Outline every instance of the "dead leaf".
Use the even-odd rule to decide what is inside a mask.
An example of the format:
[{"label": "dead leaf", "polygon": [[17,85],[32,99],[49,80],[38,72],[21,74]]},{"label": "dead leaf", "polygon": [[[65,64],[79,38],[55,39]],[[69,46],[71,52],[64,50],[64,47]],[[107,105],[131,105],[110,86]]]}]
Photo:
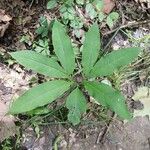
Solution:
[{"label": "dead leaf", "polygon": [[0,53],[5,53],[6,51],[4,48],[0,47]]},{"label": "dead leaf", "polygon": [[6,114],[8,111],[8,106],[5,104],[0,100],[0,142],[1,142],[6,139],[10,137],[11,136],[15,135],[15,134],[17,130],[15,129],[17,129],[15,124],[14,121],[14,117],[10,115],[6,115]]},{"label": "dead leaf", "polygon": [[139,87],[138,90],[133,97],[134,100],[138,100],[141,101],[142,105],[143,103],[144,108],[141,110],[134,110],[134,117],[139,116],[145,117],[143,116],[149,115],[150,117],[150,96],[149,91],[150,89],[148,87],[142,86],[144,87]]},{"label": "dead leaf", "polygon": [[3,37],[5,32],[9,25],[9,21],[8,23],[1,25],[0,26],[0,37]]},{"label": "dead leaf", "polygon": [[8,15],[5,14],[5,10],[0,9],[0,22],[9,22],[9,21],[13,19]]},{"label": "dead leaf", "polygon": [[12,20],[12,18],[8,15],[6,15],[4,10],[0,9],[0,37],[4,37],[3,36],[10,23],[8,22]]},{"label": "dead leaf", "polygon": [[107,14],[109,14],[115,6],[115,2],[112,0],[104,0],[104,5],[103,12]]}]

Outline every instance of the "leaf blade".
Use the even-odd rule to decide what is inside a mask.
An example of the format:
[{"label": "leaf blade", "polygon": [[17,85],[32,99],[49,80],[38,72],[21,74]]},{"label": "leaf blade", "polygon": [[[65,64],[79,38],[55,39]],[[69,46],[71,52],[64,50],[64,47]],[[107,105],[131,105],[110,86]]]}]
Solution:
[{"label": "leaf blade", "polygon": [[128,110],[125,104],[125,99],[123,95],[117,90],[116,90],[109,86],[103,83],[93,82],[84,82],[85,87],[86,89],[93,98],[95,98],[96,101],[104,106],[108,107],[109,108],[113,111],[121,118],[126,119],[130,119],[131,117],[131,115]]},{"label": "leaf blade", "polygon": [[90,74],[91,77],[104,76],[111,75],[115,72],[113,71],[118,71],[121,67],[125,66],[132,62],[137,56],[138,58],[138,56],[140,49],[135,47],[131,47],[133,48],[126,48],[116,51],[110,53],[101,58],[95,65],[91,71]]},{"label": "leaf blade", "polygon": [[39,73],[50,77],[62,78],[66,78],[67,76],[63,70],[64,69],[60,66],[59,65],[54,59],[50,58],[47,57],[33,51],[23,50],[25,51],[22,51],[10,53],[11,56],[15,59],[22,65]]},{"label": "leaf blade", "polygon": [[86,34],[84,44],[83,43],[82,59],[83,73],[84,71],[85,75],[88,75],[93,66],[96,61],[97,60],[100,47],[100,39],[99,28],[97,24],[94,24],[89,30]]},{"label": "leaf blade", "polygon": [[71,42],[68,35],[66,33],[62,25],[62,24],[57,21],[55,21],[53,26],[52,33],[53,44],[55,53],[60,61],[63,67],[69,75],[72,74],[75,68],[75,56],[73,50],[73,46],[72,48]]},{"label": "leaf blade", "polygon": [[25,112],[30,111],[38,107],[43,106],[54,101],[56,99],[60,97],[64,92],[68,90],[71,84],[71,82],[67,82],[62,80],[56,80],[52,81],[49,81],[32,88],[26,92],[15,101],[13,102],[11,107],[10,108],[9,113],[14,114],[22,113]]},{"label": "leaf blade", "polygon": [[71,93],[67,98],[66,102],[66,106],[69,110],[68,119],[73,125],[78,125],[76,124],[80,123],[80,119],[82,114],[85,112],[86,112],[86,108],[87,108],[86,104],[86,100],[84,96],[81,91],[77,88],[75,90],[71,92]]},{"label": "leaf blade", "polygon": [[119,18],[119,14],[117,12],[113,12],[111,13],[110,13],[106,19],[106,22],[110,29],[111,28],[112,28],[118,19]]}]

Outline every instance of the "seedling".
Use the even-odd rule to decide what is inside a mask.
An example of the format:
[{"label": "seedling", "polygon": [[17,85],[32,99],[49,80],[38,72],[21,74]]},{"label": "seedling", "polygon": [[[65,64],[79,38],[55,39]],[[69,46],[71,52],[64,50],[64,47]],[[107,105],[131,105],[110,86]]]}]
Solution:
[{"label": "seedling", "polygon": [[[101,23],[106,23],[109,28],[113,28],[119,18],[119,14],[116,12],[112,12],[109,14],[105,14],[103,11],[104,5],[105,5],[103,0],[92,0],[88,1],[80,0],[73,1],[73,0],[60,1],[56,0],[50,0],[47,4],[47,9],[51,9],[55,8],[58,4],[58,3],[62,4],[59,10],[62,22],[67,25],[67,24],[76,32],[74,32],[76,37],[79,38],[78,33],[79,35],[79,29],[83,28],[84,24],[84,23],[87,18],[93,20],[93,19],[100,22]],[[80,11],[79,13],[76,9],[76,7],[80,10],[85,9],[85,16],[87,17],[84,17],[84,15],[80,15]]]},{"label": "seedling", "polygon": [[43,37],[47,37],[48,36],[49,26],[48,22],[46,18],[47,17],[42,16],[42,18],[41,16],[39,22],[40,26],[37,28],[36,32],[37,34],[42,36]]},{"label": "seedling", "polygon": [[87,101],[84,95],[85,91],[97,101],[97,103],[109,108],[117,114],[120,118],[125,119],[130,119],[132,115],[129,112],[125,103],[125,99],[119,90],[101,82],[97,81],[97,77],[111,76],[116,72],[122,67],[129,64],[138,56],[140,49],[135,47],[130,48],[126,48],[116,51],[110,53],[100,57],[100,37],[98,25],[96,24],[93,25],[86,34],[82,52],[82,61],[75,56],[71,42],[64,29],[61,23],[55,21],[53,25],[52,32],[52,39],[53,43],[54,51],[59,61],[54,60],[53,57],[50,58],[41,54],[31,51],[26,50],[18,52],[11,53],[11,56],[24,66],[46,76],[50,77],[51,80],[34,87],[26,92],[16,100],[12,104],[9,111],[12,114],[16,114],[28,112],[34,109],[48,104],[56,100],[62,96],[66,97],[66,106],[69,111],[68,115],[68,119],[74,126],[80,123],[81,116],[86,113],[88,100]]}]

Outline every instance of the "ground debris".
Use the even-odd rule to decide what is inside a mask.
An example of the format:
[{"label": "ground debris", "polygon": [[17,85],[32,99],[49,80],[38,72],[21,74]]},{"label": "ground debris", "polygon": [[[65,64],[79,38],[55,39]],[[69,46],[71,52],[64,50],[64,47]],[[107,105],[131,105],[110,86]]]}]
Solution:
[{"label": "ground debris", "polygon": [[134,100],[138,100],[141,101],[142,105],[143,103],[144,108],[141,110],[134,110],[134,117],[138,116],[142,116],[143,117],[147,115],[149,115],[150,117],[150,108],[149,110],[150,104],[150,99],[149,92],[149,88],[145,86],[141,87],[139,87],[137,92],[135,92],[135,95],[133,97]]},{"label": "ground debris", "polygon": [[104,0],[104,5],[103,12],[107,14],[108,14],[112,11],[115,6],[115,2],[112,0]]},{"label": "ground debris", "polygon": [[28,73],[21,69],[19,65],[14,65],[13,68],[14,70],[11,69],[5,65],[0,63],[0,99],[4,102],[8,104],[10,104],[11,101],[15,99],[20,95],[25,92],[25,91],[29,89],[29,84],[31,78],[32,80],[33,74],[34,73]]},{"label": "ground debris", "polygon": [[10,136],[14,136],[16,134],[17,130],[17,128],[14,122],[14,120],[15,120],[13,116],[9,115],[6,114],[8,110],[8,106],[5,104],[0,100],[0,142],[1,142],[6,139],[10,137]]},{"label": "ground debris", "polygon": [[142,7],[144,7],[145,8],[144,2],[146,5],[147,3],[147,8],[150,8],[150,0],[135,0],[135,1],[140,3]]},{"label": "ground debris", "polygon": [[[7,115],[7,113],[9,109],[9,105],[11,105],[12,99],[13,101],[15,97],[17,97],[23,92],[29,88],[29,84],[28,86],[29,80],[34,76],[30,74],[30,75],[20,68],[18,64],[16,67],[17,72],[9,68],[5,65],[0,63],[0,142],[16,134],[17,132],[17,128],[14,122],[15,120],[15,118],[13,116],[9,115]],[[19,72],[21,73],[18,73]]]},{"label": "ground debris", "polygon": [[10,22],[12,19],[10,16],[5,14],[5,10],[0,9],[0,37],[4,37],[3,36],[5,32],[9,26]]}]

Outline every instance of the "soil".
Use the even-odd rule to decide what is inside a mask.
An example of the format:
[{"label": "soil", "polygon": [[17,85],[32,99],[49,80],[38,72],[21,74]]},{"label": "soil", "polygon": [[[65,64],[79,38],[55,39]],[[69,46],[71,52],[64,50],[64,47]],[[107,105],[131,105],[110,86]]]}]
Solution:
[{"label": "soil", "polygon": [[[58,146],[59,150],[87,150],[85,149],[94,150],[150,150],[150,121],[148,117],[138,117],[129,122],[123,122],[114,116],[109,124],[103,121],[96,121],[96,123],[90,123],[81,125],[74,127],[68,125],[64,125],[60,123],[55,123],[53,119],[48,124],[39,126],[39,135],[35,132],[35,128],[31,126],[22,129],[21,140],[20,145],[21,149],[32,150],[50,150],[54,149],[54,145]],[[0,52],[2,52],[3,56],[0,61],[0,100],[9,105],[11,101],[14,97],[17,97],[21,94],[31,86],[30,82],[32,78],[36,78],[38,81],[38,77],[34,72],[28,71],[16,64],[12,64],[5,60],[5,59],[9,60],[10,57],[8,53],[17,49],[27,49],[31,46],[19,42],[20,37],[25,34],[30,34],[32,38],[31,42],[37,38],[35,34],[35,30],[38,25],[38,20],[41,15],[46,15],[49,20],[55,19],[56,12],[46,11],[45,6],[45,1],[35,1],[31,7],[29,1],[13,0],[1,0],[0,5],[0,9],[4,9],[6,13],[12,17],[12,21],[10,21],[10,24],[3,37],[0,38]],[[130,11],[126,14],[121,14],[124,16],[128,16],[126,20],[132,21],[132,19],[137,20],[137,18],[148,19],[150,17],[148,9],[142,10],[141,3],[136,3],[133,1],[128,3]],[[129,102],[129,106],[135,109],[141,109],[142,105],[135,103],[132,99],[132,97],[137,88],[140,83],[128,82],[123,86],[122,90],[126,97]],[[131,46],[132,44],[125,38],[119,33],[113,40],[109,47],[118,48],[122,47]],[[130,29],[135,31],[136,36],[138,35],[137,30],[141,31],[144,34],[150,34],[150,24],[144,26],[140,25]],[[123,3],[119,2],[117,6],[118,10],[123,9],[122,12],[126,12],[127,6],[121,6],[126,3],[123,0]],[[108,40],[113,32],[110,35],[107,28],[103,28],[101,33],[107,32],[109,33],[103,36],[104,41]],[[136,8],[144,13],[135,15]],[[93,115],[90,119],[94,122]],[[122,24],[125,20],[122,16]],[[60,139],[57,144],[57,138],[61,138]],[[76,80],[80,83],[80,78]],[[135,13],[131,13],[132,9]],[[105,42],[103,46],[107,45]],[[140,16],[143,15],[143,18]],[[145,29],[143,32],[143,28]]]}]

